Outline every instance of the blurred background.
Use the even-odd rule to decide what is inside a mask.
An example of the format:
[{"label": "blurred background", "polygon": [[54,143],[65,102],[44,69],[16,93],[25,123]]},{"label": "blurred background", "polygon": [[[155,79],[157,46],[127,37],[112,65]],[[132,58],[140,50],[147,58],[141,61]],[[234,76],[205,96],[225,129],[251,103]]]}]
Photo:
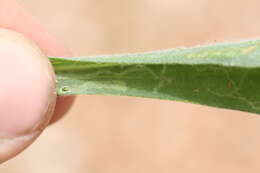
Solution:
[{"label": "blurred background", "polygon": [[[134,173],[166,173],[170,172],[187,173],[217,173],[221,172],[228,173],[251,172],[255,173],[260,171],[260,117],[252,114],[168,101],[125,97],[97,96],[80,96],[71,110],[63,120],[47,129],[39,139],[28,149],[19,156],[0,166],[0,173]],[[236,40],[260,37],[260,21],[259,0],[127,0],[46,0],[42,1],[28,0],[18,0],[21,4],[39,21],[50,31],[63,41],[75,56],[148,51],[158,49],[165,49],[183,46],[191,46],[229,40]]]}]

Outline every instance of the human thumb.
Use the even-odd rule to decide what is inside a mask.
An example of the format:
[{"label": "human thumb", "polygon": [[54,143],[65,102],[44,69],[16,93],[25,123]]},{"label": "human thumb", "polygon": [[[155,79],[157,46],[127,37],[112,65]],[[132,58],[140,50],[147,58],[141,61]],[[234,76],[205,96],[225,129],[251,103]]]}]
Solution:
[{"label": "human thumb", "polygon": [[47,58],[33,42],[22,35],[13,31],[0,28],[0,163],[1,163],[13,157],[19,153],[32,143],[39,135],[49,122],[55,105],[56,100],[54,72]]}]

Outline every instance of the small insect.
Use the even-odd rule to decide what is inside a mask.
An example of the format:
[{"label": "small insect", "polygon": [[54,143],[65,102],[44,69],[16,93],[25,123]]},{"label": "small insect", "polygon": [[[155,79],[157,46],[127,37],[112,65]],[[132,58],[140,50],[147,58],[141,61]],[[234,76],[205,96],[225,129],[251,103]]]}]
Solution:
[{"label": "small insect", "polygon": [[69,87],[65,86],[61,88],[62,92],[68,92],[69,91]]}]

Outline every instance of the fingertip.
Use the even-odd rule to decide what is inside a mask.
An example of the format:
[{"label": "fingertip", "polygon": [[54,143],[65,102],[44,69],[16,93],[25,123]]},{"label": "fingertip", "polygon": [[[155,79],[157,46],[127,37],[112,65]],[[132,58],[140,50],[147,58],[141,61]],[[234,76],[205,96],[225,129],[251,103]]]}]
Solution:
[{"label": "fingertip", "polygon": [[54,72],[48,59],[33,42],[22,35],[13,31],[0,28],[0,57],[1,64],[0,73],[1,77],[0,86],[0,162],[7,160],[19,153],[25,148],[32,143],[48,123],[54,110],[56,100]]}]

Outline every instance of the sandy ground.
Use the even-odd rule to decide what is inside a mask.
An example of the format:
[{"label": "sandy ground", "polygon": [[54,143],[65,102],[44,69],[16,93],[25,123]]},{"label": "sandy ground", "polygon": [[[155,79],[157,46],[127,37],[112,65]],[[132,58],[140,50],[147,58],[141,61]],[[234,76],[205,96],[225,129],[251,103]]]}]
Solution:
[{"label": "sandy ground", "polygon": [[[260,171],[260,117],[256,115],[175,102],[123,97],[95,96],[80,96],[77,100],[73,108],[63,120],[47,129],[31,148],[27,149],[24,153],[0,167],[0,173],[120,173],[168,173],[172,172],[185,173],[209,173],[242,173],[247,172],[256,173]],[[137,52],[210,43],[220,41],[246,39],[260,36],[260,21],[259,0],[137,0],[46,0],[42,1],[30,0],[20,0],[21,4],[69,47],[75,55],[89,55],[130,52]]]}]

